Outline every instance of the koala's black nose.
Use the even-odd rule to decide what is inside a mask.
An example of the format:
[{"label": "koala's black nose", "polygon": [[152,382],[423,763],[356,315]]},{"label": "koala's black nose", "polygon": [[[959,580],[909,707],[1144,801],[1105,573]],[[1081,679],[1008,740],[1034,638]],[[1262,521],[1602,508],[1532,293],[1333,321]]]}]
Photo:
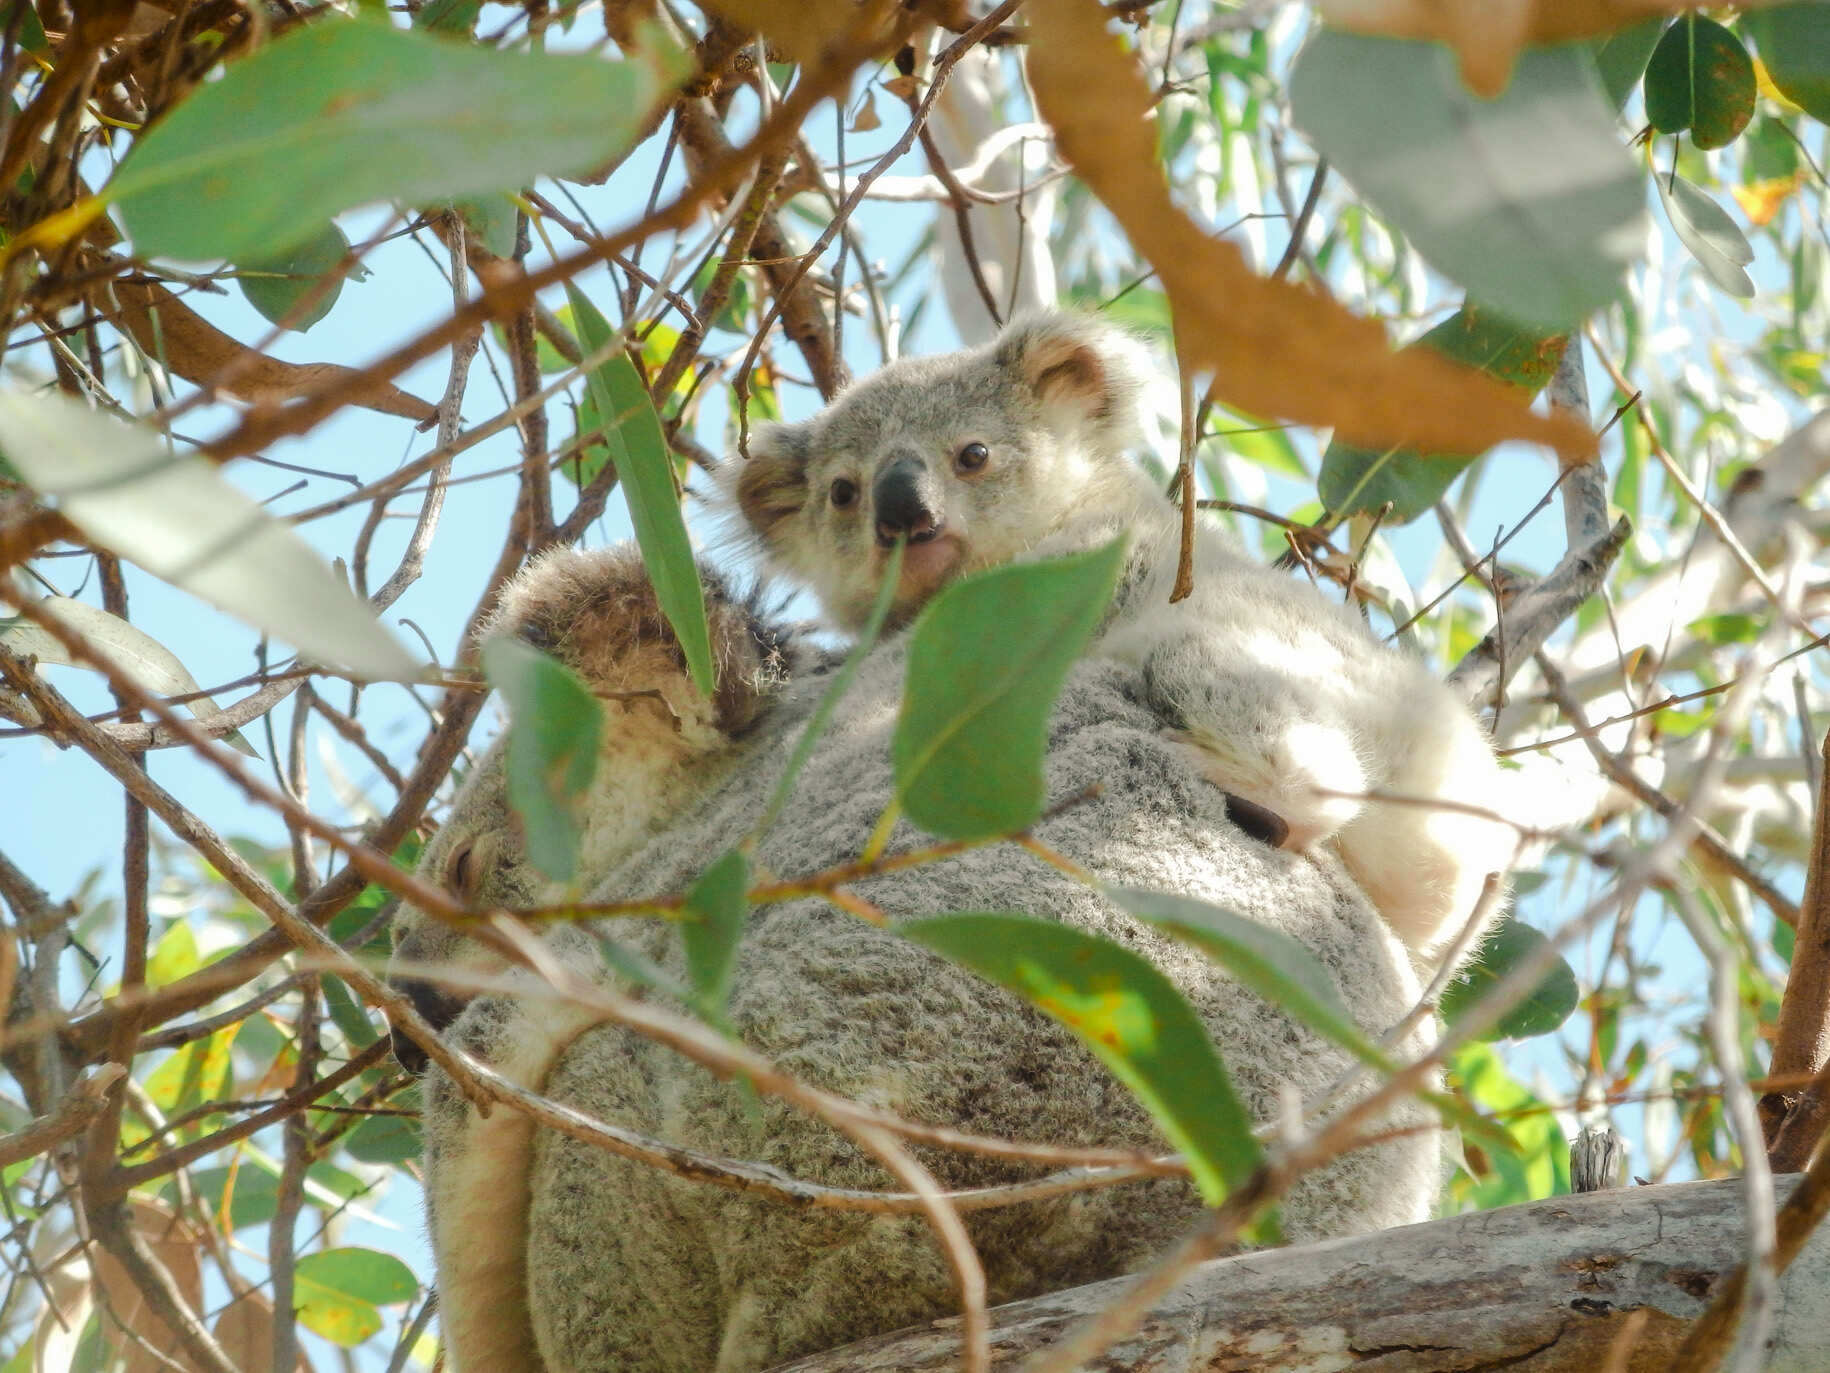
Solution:
[{"label": "koala's black nose", "polygon": [[[442,1031],[455,1021],[466,1005],[466,1001],[430,983],[416,979],[403,977],[394,981],[395,988],[406,996],[423,1018],[436,1030]],[[411,1074],[420,1075],[429,1063],[427,1053],[420,1045],[395,1028],[390,1034],[391,1049],[396,1061]]]},{"label": "koala's black nose", "polygon": [[907,536],[911,543],[925,542],[934,538],[941,528],[940,501],[927,468],[917,457],[897,457],[878,474],[872,492],[876,520],[875,533],[880,546],[889,547],[900,536]]}]

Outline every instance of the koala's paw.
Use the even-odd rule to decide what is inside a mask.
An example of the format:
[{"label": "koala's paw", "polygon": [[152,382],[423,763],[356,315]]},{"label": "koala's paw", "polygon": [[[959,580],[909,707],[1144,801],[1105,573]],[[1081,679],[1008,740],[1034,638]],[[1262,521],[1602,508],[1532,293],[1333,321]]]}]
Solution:
[{"label": "koala's paw", "polygon": [[1256,735],[1233,736],[1202,730],[1173,730],[1165,732],[1204,778],[1228,794],[1228,817],[1245,832],[1273,846],[1303,851],[1340,830],[1360,812],[1367,779],[1348,737],[1325,726],[1300,721],[1287,724],[1273,738]]},{"label": "koala's paw", "polygon": [[[601,550],[557,549],[535,560],[510,584],[484,633],[511,633],[565,663],[592,689],[608,693],[658,693],[677,716],[704,702],[690,682],[685,654],[660,605],[637,546],[628,544]],[[786,683],[790,671],[788,631],[762,614],[757,595],[734,596],[720,575],[703,566],[698,569],[704,591],[716,685],[710,702],[712,726],[725,735],[739,735],[756,721],[768,699]]]}]

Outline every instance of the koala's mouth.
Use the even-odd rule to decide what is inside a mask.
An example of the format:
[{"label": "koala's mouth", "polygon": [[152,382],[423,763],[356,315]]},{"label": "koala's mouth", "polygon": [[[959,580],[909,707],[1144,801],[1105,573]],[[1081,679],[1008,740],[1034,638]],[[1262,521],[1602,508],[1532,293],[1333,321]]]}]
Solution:
[{"label": "koala's mouth", "polygon": [[898,606],[907,609],[916,608],[960,571],[966,559],[966,545],[958,536],[943,533],[933,539],[908,545],[904,551],[897,596]]}]

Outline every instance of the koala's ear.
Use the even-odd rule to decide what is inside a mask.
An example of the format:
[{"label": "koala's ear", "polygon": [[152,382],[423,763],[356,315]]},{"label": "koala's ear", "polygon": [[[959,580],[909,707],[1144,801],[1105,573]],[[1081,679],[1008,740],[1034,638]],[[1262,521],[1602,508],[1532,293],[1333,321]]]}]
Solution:
[{"label": "koala's ear", "polygon": [[745,525],[768,547],[777,540],[784,522],[803,509],[808,493],[806,470],[809,451],[809,436],[804,426],[779,423],[760,424],[749,436],[749,456],[731,455],[718,470],[718,482],[735,505]]},{"label": "koala's ear", "polygon": [[1095,315],[1055,311],[1018,318],[1010,323],[992,346],[997,364],[1018,376],[1050,418],[1065,418],[1092,431],[1109,446],[1124,447],[1137,441],[1141,428],[1138,412],[1141,394],[1149,376],[1149,358],[1142,344],[1125,330]]}]

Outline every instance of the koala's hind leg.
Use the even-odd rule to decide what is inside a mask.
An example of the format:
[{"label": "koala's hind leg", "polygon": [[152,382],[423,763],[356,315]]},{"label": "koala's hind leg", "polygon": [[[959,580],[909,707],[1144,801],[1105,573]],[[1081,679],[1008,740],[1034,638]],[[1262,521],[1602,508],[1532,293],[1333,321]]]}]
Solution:
[{"label": "koala's hind leg", "polygon": [[1446,689],[1420,674],[1416,690],[1386,704],[1390,713],[1372,727],[1385,735],[1379,754],[1388,761],[1372,789],[1392,799],[1372,799],[1337,836],[1343,862],[1399,938],[1427,964],[1439,957],[1476,912],[1488,874],[1503,874],[1514,862],[1518,831],[1491,816],[1507,814],[1512,777],[1500,769],[1479,726]]}]

